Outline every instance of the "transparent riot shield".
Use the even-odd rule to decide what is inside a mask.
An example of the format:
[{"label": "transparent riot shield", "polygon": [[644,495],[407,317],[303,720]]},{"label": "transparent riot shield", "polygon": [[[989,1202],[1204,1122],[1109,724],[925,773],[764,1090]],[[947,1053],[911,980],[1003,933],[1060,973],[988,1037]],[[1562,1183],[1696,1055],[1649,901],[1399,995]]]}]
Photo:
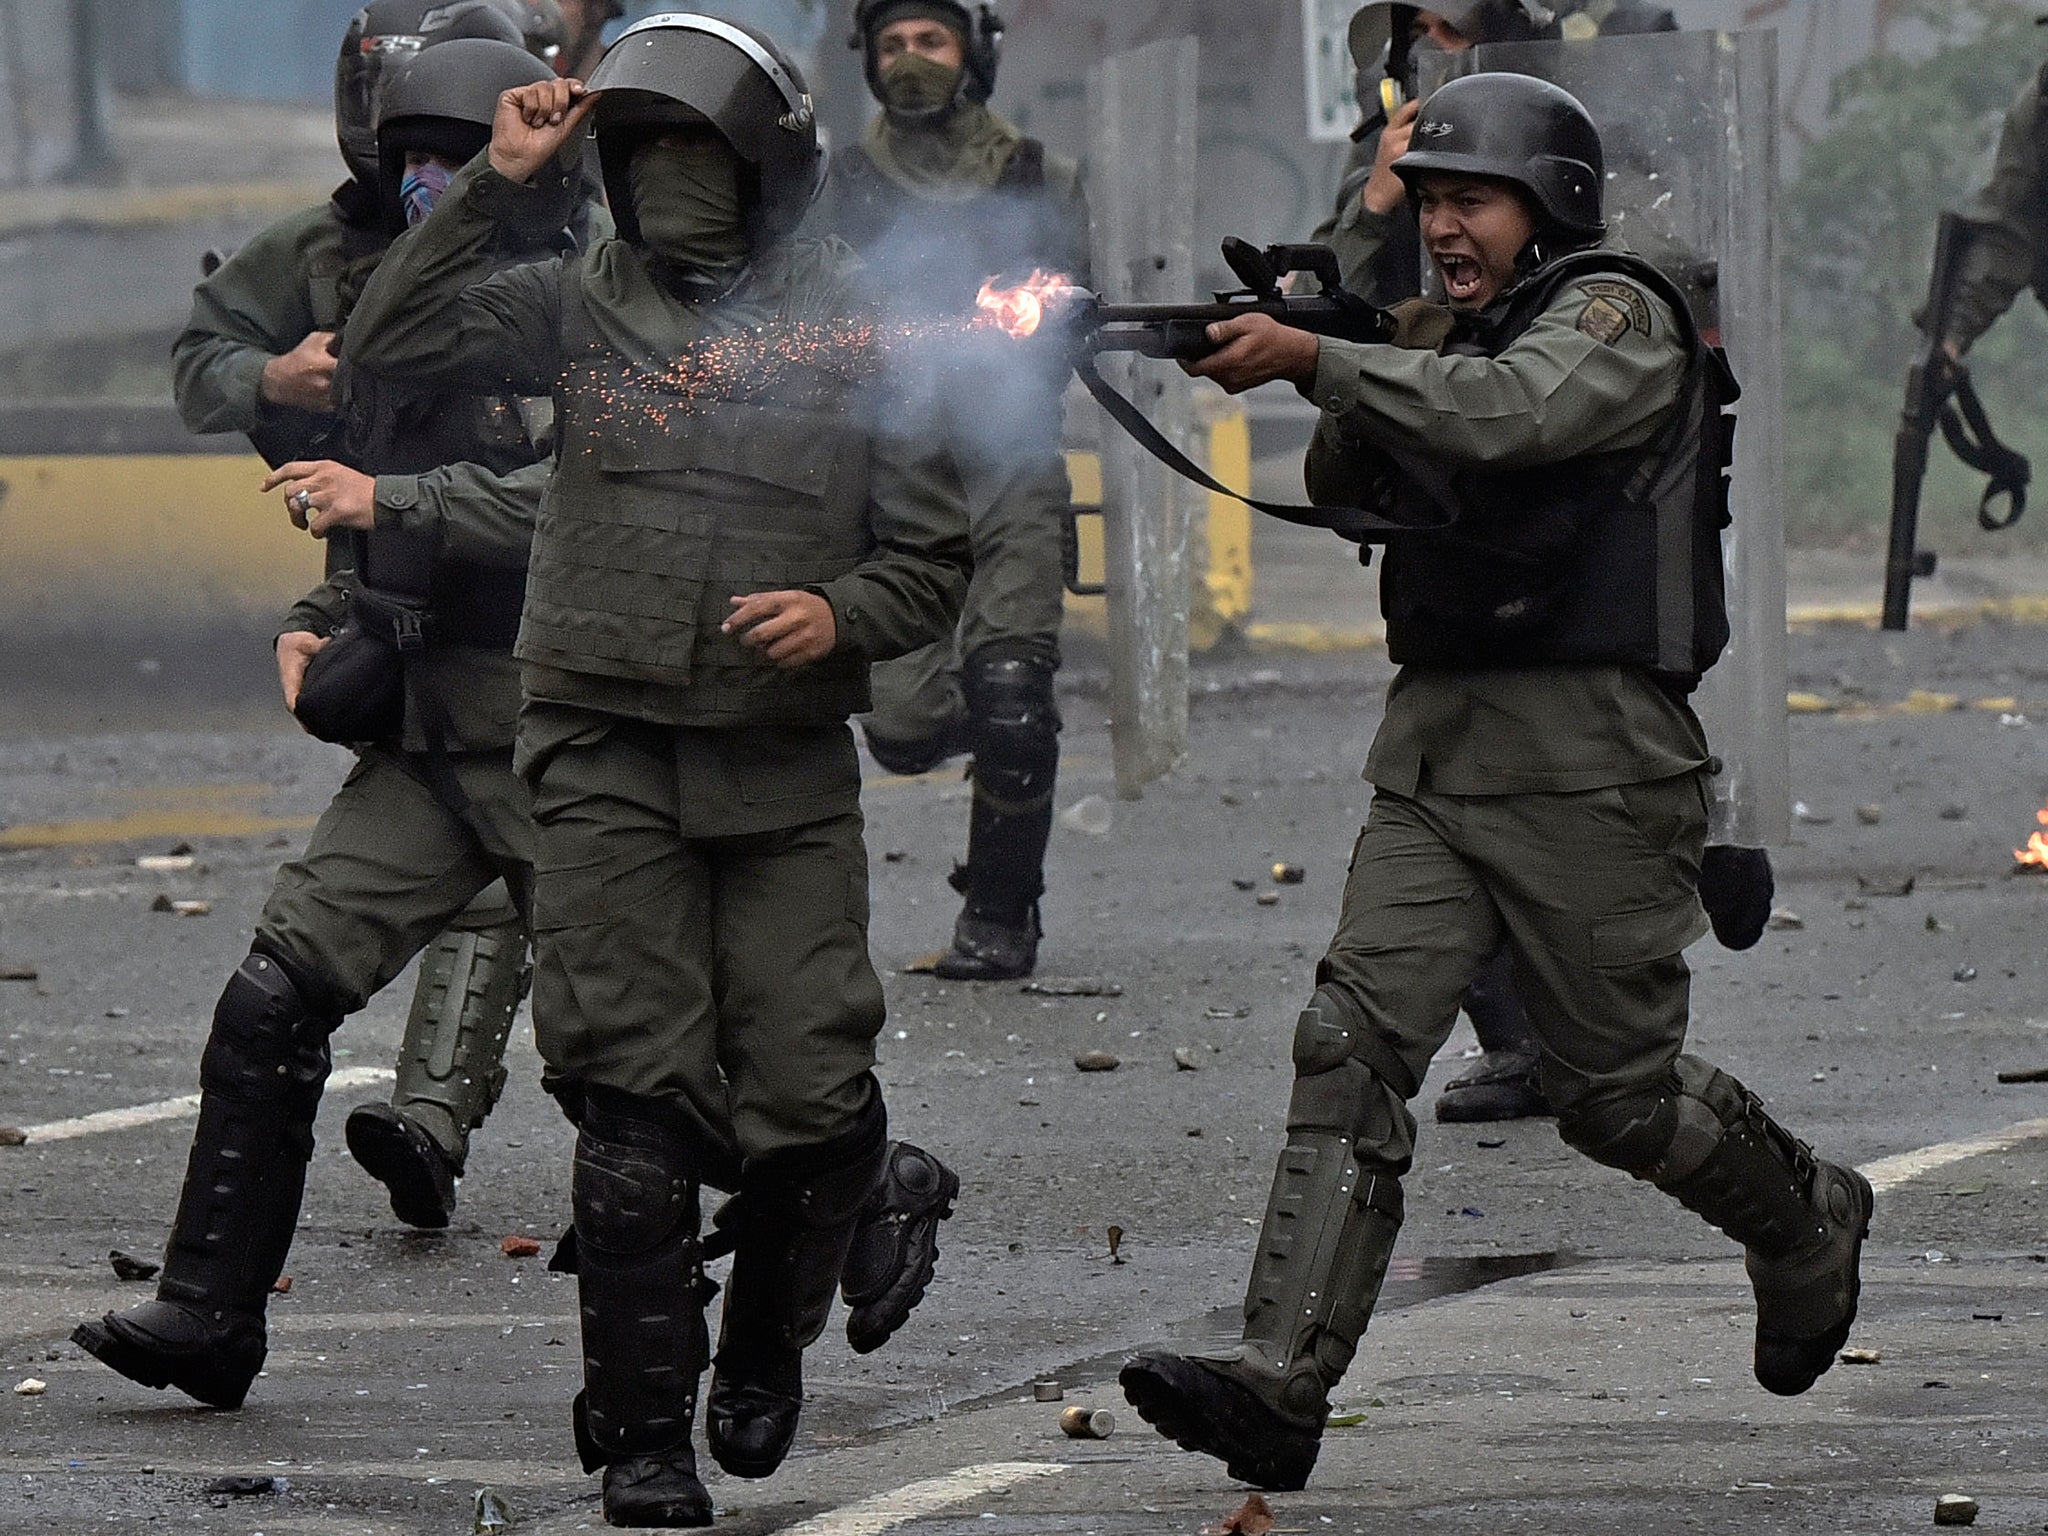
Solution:
[{"label": "transparent riot shield", "polygon": [[[1156,461],[1124,433],[1111,428],[1102,437],[1105,580],[1110,646],[1112,754],[1118,794],[1131,799],[1182,761],[1188,748],[1189,536],[1204,494]],[[1196,39],[1185,37],[1157,42],[1107,59],[1088,76],[1094,270],[1104,295],[1120,302],[1185,302],[1195,283],[1193,249],[1198,101]],[[1137,403],[1156,426],[1186,452],[1199,453],[1191,381],[1177,369],[1123,355],[1103,359],[1103,377]]]},{"label": "transparent riot shield", "polygon": [[1778,104],[1775,33],[1749,31],[1635,34],[1578,41],[1486,45],[1457,56],[1422,55],[1425,90],[1452,74],[1509,70],[1549,80],[1576,95],[1600,127],[1607,164],[1605,208],[1614,238],[1663,268],[1685,290],[1702,333],[1725,346],[1742,389],[1736,434],[1731,526],[1724,540],[1732,640],[1694,700],[1723,771],[1716,777],[1711,840],[1748,846],[1781,845],[1789,834],[1789,776],[1786,695],[1781,329],[1776,216]]}]

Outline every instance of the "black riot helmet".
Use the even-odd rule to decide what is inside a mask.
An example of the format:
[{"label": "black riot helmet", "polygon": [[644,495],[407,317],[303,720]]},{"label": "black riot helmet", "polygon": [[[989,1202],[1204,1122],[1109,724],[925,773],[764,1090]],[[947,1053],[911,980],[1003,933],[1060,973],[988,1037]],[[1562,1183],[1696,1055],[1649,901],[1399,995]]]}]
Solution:
[{"label": "black riot helmet", "polygon": [[406,227],[399,200],[404,158],[409,151],[426,151],[465,165],[488,145],[499,99],[505,91],[555,78],[549,66],[518,44],[488,39],[457,39],[422,51],[387,66],[379,91],[377,137],[380,159],[379,203],[387,226],[394,233]]},{"label": "black riot helmet", "polygon": [[778,45],[748,26],[694,13],[663,13],[644,18],[621,34],[591,73],[587,87],[600,95],[593,116],[607,196],[618,232],[630,242],[641,239],[629,176],[633,149],[668,129],[710,126],[732,147],[742,163],[742,188],[749,201],[749,236],[756,248],[793,232],[815,197],[825,175],[814,106],[801,73]]},{"label": "black riot helmet", "polygon": [[352,175],[365,186],[375,184],[379,161],[375,131],[377,94],[382,75],[393,63],[448,40],[475,38],[520,44],[524,41],[519,27],[491,0],[372,0],[352,19],[342,42],[335,75],[335,109],[339,147]]},{"label": "black riot helmet", "polygon": [[993,3],[968,4],[958,0],[856,0],[849,46],[863,53],[865,80],[878,101],[882,96],[882,84],[875,39],[881,30],[895,21],[925,17],[936,19],[955,30],[963,40],[964,67],[955,100],[928,115],[939,119],[951,113],[962,101],[986,103],[993,94],[1000,65],[1004,25]]},{"label": "black riot helmet", "polygon": [[1424,173],[1447,172],[1495,178],[1519,185],[1530,197],[1542,220],[1581,246],[1605,233],[1602,207],[1604,156],[1599,132],[1583,105],[1567,91],[1546,81],[1515,73],[1481,73],[1449,81],[1422,105],[1409,150],[1392,164],[1413,195]]}]

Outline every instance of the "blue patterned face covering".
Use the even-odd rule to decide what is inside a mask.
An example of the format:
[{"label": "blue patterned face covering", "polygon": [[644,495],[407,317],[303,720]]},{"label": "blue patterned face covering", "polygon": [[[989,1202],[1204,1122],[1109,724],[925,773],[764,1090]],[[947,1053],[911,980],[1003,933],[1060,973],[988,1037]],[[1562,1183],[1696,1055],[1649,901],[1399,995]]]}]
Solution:
[{"label": "blue patterned face covering", "polygon": [[408,227],[416,226],[428,216],[452,179],[453,171],[440,163],[430,161],[406,171],[400,186],[400,203]]}]

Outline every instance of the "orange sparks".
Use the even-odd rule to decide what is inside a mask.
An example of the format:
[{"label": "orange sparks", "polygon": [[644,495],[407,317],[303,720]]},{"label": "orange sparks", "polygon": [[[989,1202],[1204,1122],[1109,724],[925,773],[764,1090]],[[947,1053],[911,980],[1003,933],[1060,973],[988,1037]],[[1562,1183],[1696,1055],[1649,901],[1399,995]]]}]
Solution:
[{"label": "orange sparks", "polygon": [[1042,325],[1046,306],[1060,301],[1073,286],[1068,277],[1035,269],[1027,281],[1017,286],[1000,289],[992,278],[981,286],[976,302],[988,322],[1012,337],[1021,340],[1034,335]]},{"label": "orange sparks", "polygon": [[[2026,847],[2014,851],[2019,866],[2040,870],[2048,870],[2048,838],[2040,830],[2030,834]],[[2048,829],[2048,806],[2036,812],[2037,822]]]}]

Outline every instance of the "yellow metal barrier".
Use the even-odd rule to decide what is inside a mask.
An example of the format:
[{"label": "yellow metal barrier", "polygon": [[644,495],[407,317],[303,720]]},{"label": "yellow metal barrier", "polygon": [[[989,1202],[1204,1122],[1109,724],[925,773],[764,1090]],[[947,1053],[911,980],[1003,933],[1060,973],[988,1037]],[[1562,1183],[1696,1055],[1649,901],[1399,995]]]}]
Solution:
[{"label": "yellow metal barrier", "polygon": [[[1242,627],[1251,614],[1253,582],[1251,509],[1227,497],[1213,493],[1207,498],[1206,515],[1191,535],[1191,576],[1190,649],[1199,653],[1213,648],[1229,633]],[[1251,447],[1249,421],[1241,412],[1231,412],[1208,425],[1207,467],[1220,482],[1242,492],[1250,489]],[[1073,505],[1090,510],[1102,506],[1102,468],[1097,453],[1076,450],[1066,455]],[[1103,544],[1100,520],[1088,517],[1079,522],[1079,582],[1099,585],[1103,578]],[[1106,634],[1107,620],[1103,597],[1068,595],[1066,603],[1069,620],[1090,634]]]},{"label": "yellow metal barrier", "polygon": [[120,627],[243,624],[275,618],[321,579],[323,548],[289,523],[281,498],[258,493],[265,466],[255,454],[240,455],[103,455],[0,458],[0,626],[20,632],[75,633],[101,618]]}]

